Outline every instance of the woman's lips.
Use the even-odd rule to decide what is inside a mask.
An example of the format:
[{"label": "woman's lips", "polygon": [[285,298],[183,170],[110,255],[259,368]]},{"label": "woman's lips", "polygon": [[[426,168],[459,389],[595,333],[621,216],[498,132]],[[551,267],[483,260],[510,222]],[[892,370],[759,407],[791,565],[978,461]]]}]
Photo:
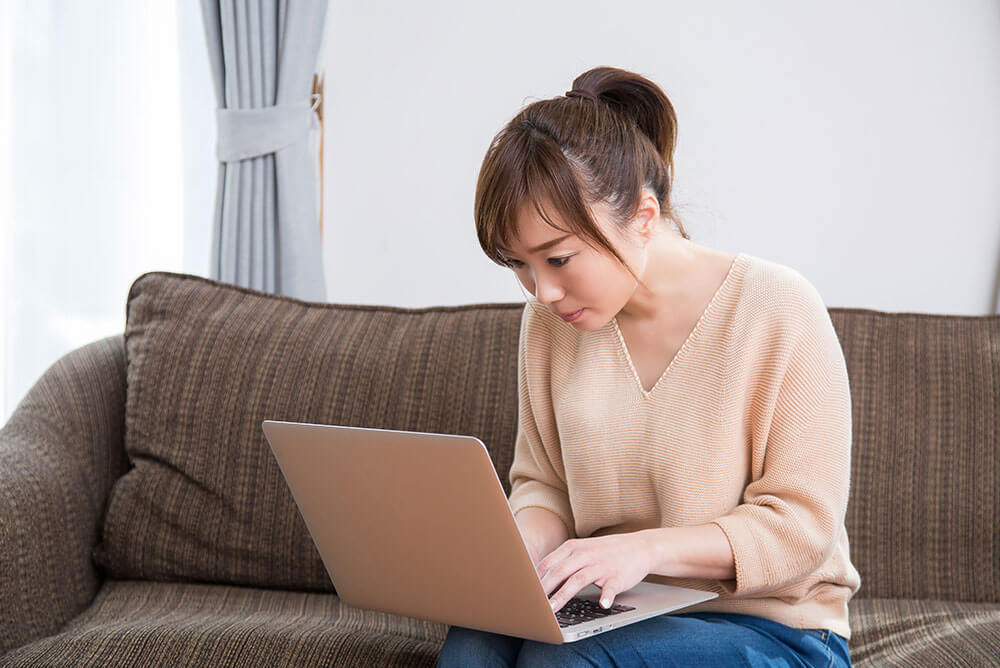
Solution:
[{"label": "woman's lips", "polygon": [[584,309],[581,309],[576,312],[568,315],[564,315],[560,316],[565,320],[563,321],[571,322],[578,318]]}]

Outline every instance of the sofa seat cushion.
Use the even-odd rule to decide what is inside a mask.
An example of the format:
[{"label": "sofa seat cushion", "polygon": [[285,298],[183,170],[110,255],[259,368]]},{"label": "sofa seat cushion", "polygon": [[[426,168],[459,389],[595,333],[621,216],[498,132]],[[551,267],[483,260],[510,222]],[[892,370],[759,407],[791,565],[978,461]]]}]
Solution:
[{"label": "sofa seat cushion", "polygon": [[[90,607],[74,619],[60,632],[15,650],[0,659],[5,666],[99,666],[124,664],[281,666],[286,665],[383,665],[434,666],[448,630],[448,625],[352,607],[331,594],[221,585],[123,580],[107,580]],[[852,662],[856,667],[894,665],[929,666],[954,665],[990,665],[1000,644],[1000,604],[929,600],[852,599],[850,604]]]},{"label": "sofa seat cushion", "polygon": [[[336,595],[223,585],[122,580],[107,580],[91,605],[60,632],[17,649],[0,658],[0,664],[7,666],[97,666],[129,664],[278,666],[305,665],[343,666],[374,665],[434,666],[448,631],[448,625],[353,607],[342,603]],[[857,599],[850,600],[852,662],[856,667],[894,665],[929,666],[956,665],[991,665],[1000,646],[1000,604],[931,600]]]},{"label": "sofa seat cushion", "polygon": [[849,644],[853,666],[905,665],[910,666],[980,666],[995,665],[1000,654],[1000,603],[991,603],[914,599],[875,599],[855,598],[849,602],[852,637]]},{"label": "sofa seat cushion", "polygon": [[124,580],[107,580],[90,606],[56,634],[25,645],[0,658],[3,666],[213,665],[218,666],[344,666],[381,665],[434,666],[447,633],[448,625],[348,606],[333,594],[221,585]]}]

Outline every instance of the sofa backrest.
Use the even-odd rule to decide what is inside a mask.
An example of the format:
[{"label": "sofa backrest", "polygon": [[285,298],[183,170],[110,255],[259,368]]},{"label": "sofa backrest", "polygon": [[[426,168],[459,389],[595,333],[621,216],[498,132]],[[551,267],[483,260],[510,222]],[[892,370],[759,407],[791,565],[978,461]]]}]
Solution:
[{"label": "sofa backrest", "polygon": [[895,598],[1000,601],[1000,315],[978,316],[890,313],[864,309],[830,308],[830,314],[842,346],[848,368],[853,408],[852,486],[846,521],[852,560],[862,577],[858,598]]},{"label": "sofa backrest", "polygon": [[[523,303],[489,304],[417,309],[307,302],[185,274],[152,271],[137,278],[128,294],[125,339],[127,380],[124,445],[132,467],[111,487],[101,540],[92,553],[98,567],[115,578],[214,582],[320,591],[334,590],[261,430],[264,419],[473,435],[485,443],[498,470],[509,470],[517,422],[516,350]],[[501,476],[505,494],[510,484]]]},{"label": "sofa backrest", "polygon": [[[186,274],[150,272],[134,281],[127,302],[125,446],[131,467],[112,487],[95,563],[113,577],[214,582],[323,591],[334,590],[260,429],[266,419],[475,435],[487,445],[506,494],[517,421],[516,355],[522,303],[491,303],[416,309],[306,302]],[[1000,601],[1000,316],[978,317],[887,313],[863,309],[831,308],[830,313],[844,350],[850,379],[853,408],[852,487],[846,522],[853,560],[862,576],[860,596]]]}]

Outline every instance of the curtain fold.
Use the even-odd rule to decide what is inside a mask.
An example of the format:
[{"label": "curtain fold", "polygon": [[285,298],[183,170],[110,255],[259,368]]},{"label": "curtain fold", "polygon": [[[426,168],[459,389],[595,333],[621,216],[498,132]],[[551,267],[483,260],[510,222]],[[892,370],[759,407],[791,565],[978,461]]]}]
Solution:
[{"label": "curtain fold", "polygon": [[311,93],[314,71],[323,36],[328,1],[293,2],[289,0],[202,0],[205,31],[217,102],[218,141],[215,149],[219,164],[211,249],[210,278],[310,301],[326,301],[319,218],[318,137],[319,125]]}]

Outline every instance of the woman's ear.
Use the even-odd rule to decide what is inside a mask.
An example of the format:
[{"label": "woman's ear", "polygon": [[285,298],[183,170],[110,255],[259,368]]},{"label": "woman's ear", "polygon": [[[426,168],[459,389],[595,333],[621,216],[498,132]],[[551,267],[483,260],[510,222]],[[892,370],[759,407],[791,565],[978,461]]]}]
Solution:
[{"label": "woman's ear", "polygon": [[652,238],[655,233],[660,217],[660,210],[658,202],[654,195],[645,190],[635,218],[638,228],[638,232],[642,245],[645,246]]}]

